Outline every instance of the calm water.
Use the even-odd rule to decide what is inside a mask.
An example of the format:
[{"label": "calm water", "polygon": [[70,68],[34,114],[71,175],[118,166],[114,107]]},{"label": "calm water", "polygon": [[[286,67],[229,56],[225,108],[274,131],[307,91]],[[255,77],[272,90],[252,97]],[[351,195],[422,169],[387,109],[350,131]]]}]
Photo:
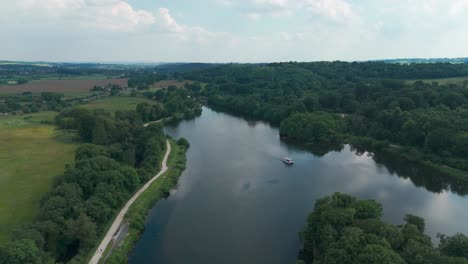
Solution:
[{"label": "calm water", "polygon": [[[313,210],[314,201],[318,198],[338,191],[348,193],[361,198],[375,199],[384,205],[384,220],[396,224],[402,223],[404,215],[409,212],[426,218],[427,233],[433,237],[439,232],[453,234],[458,231],[468,234],[467,187],[451,182],[392,157],[376,156],[344,146],[341,150],[330,151],[304,150],[285,143],[279,139],[278,130],[262,122],[249,121],[204,108],[202,116],[194,120],[181,122],[177,127],[166,127],[167,133],[176,138],[185,137],[190,141],[191,147],[187,155],[187,169],[180,179],[178,187],[167,200],[160,201],[151,211],[147,220],[146,230],[129,258],[129,263],[155,263],[168,264],[191,263],[294,263],[300,246],[297,234],[305,224],[307,215]],[[291,167],[285,166],[279,159],[285,156],[293,157],[296,164]]]}]

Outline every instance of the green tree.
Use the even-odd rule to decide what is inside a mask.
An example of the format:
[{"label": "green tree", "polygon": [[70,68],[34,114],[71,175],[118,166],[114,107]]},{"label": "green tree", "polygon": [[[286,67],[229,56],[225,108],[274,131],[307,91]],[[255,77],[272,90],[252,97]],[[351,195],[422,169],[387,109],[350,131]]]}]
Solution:
[{"label": "green tree", "polygon": [[0,246],[0,264],[23,264],[27,263],[34,264],[39,264],[43,263],[39,249],[36,246],[33,240],[27,239],[23,239],[12,242]]},{"label": "green tree", "polygon": [[78,218],[73,220],[73,219],[68,221],[66,227],[67,228],[66,232],[68,236],[72,239],[77,239],[79,242],[79,249],[85,249],[91,247],[96,239],[96,224],[85,214],[83,213],[78,216]]},{"label": "green tree", "polygon": [[451,236],[439,235],[440,243],[439,247],[441,251],[445,254],[449,256],[456,257],[462,257],[468,260],[468,237],[463,234],[459,233],[455,234],[457,235]]},{"label": "green tree", "polygon": [[377,264],[375,263],[384,264],[405,264],[405,261],[395,252],[391,250],[380,245],[367,245],[360,254],[356,258],[354,263],[358,264]]}]

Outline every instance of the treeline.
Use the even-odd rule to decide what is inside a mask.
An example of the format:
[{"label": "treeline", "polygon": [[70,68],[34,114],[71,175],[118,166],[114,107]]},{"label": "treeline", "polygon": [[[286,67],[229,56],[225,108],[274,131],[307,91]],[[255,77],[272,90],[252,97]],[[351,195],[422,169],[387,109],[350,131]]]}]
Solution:
[{"label": "treeline", "polygon": [[10,81],[16,81],[16,84],[20,84],[44,77],[50,76],[59,77],[73,76],[94,75],[117,76],[121,76],[129,71],[130,67],[135,68],[134,66],[111,64],[97,64],[91,63],[89,64],[57,63],[37,62],[39,63],[20,63],[4,64],[0,65],[0,85],[5,84],[9,84]]},{"label": "treeline", "polygon": [[468,65],[463,64],[443,63],[421,63],[399,64],[380,62],[355,62],[351,63],[335,61],[335,62],[297,63],[297,65],[313,72],[319,75],[329,78],[335,78],[339,76],[344,79],[349,80],[359,80],[363,78],[373,78],[380,79],[384,78],[393,79],[420,79],[441,78],[445,78],[463,76],[468,76]]},{"label": "treeline", "polygon": [[144,73],[137,73],[131,74],[129,75],[128,86],[132,88],[136,88],[139,90],[143,90],[147,89],[153,85],[156,82],[168,79],[169,78],[167,74],[163,73],[152,73],[154,74],[142,72]]},{"label": "treeline", "polygon": [[[67,166],[65,173],[58,177],[53,189],[40,201],[39,215],[33,223],[14,231],[10,242],[0,246],[0,263],[53,263],[57,262],[80,263],[85,262],[88,255],[105,231],[109,222],[121,207],[139,187],[150,179],[159,168],[166,145],[161,122],[144,127],[145,122],[159,120],[166,117],[181,118],[191,118],[201,113],[201,105],[188,94],[189,90],[184,88],[178,89],[171,88],[160,90],[146,97],[159,100],[152,105],[145,103],[137,105],[136,111],[116,111],[114,115],[101,110],[91,111],[81,107],[66,108],[55,118],[55,124],[61,129],[75,130],[81,143],[75,154],[75,162],[73,166]],[[166,197],[174,184],[171,180],[162,187],[162,192]],[[55,94],[43,93],[43,100],[53,100]],[[188,148],[189,144],[184,138],[177,142],[184,148]]]},{"label": "treeline", "polygon": [[440,242],[438,247],[434,247],[430,237],[424,234],[425,228],[425,219],[412,215],[406,215],[404,224],[397,226],[382,222],[382,205],[372,200],[359,200],[346,194],[336,193],[332,195],[316,200],[314,212],[309,215],[305,229],[301,233],[301,238],[303,242],[303,247],[299,254],[299,260],[295,263],[346,264],[372,264],[376,263],[409,264],[464,264],[468,263],[468,237],[460,233],[453,236],[438,235]]},{"label": "treeline", "polygon": [[144,103],[137,105],[137,113],[143,122],[147,122],[157,120],[171,116],[174,120],[186,119],[190,119],[201,114],[202,110],[201,104],[193,97],[194,91],[200,91],[200,84],[186,84],[184,88],[178,88],[172,85],[163,89],[159,89],[154,92],[147,91],[142,94],[147,98],[157,101],[157,103],[151,104]]},{"label": "treeline", "polygon": [[134,111],[120,114],[113,118],[110,114],[100,111],[93,112],[80,108],[64,110],[56,119],[57,125],[65,129],[75,129],[83,143],[76,150],[74,166],[67,166],[64,174],[58,177],[52,190],[44,196],[40,203],[39,214],[34,222],[13,232],[11,242],[5,244],[0,247],[0,263],[53,263],[58,262],[83,263],[106,229],[109,222],[125,201],[127,201],[139,186],[147,181],[157,170],[165,150],[165,137],[160,124],[153,124],[145,128]]},{"label": "treeline", "polygon": [[186,74],[186,78],[210,83],[198,94],[207,98],[209,104],[251,117],[262,119],[281,126],[281,131],[284,136],[307,143],[315,143],[319,140],[331,141],[341,138],[359,137],[409,148],[404,150],[415,160],[423,160],[438,164],[445,165],[468,172],[468,81],[449,84],[440,84],[436,82],[406,81],[399,78],[416,79],[420,77],[433,78],[438,77],[467,76],[468,65],[458,64],[414,64],[406,65],[375,63],[316,62],[318,63],[286,63],[266,65],[226,65]]},{"label": "treeline", "polygon": [[35,113],[41,111],[59,111],[70,105],[64,100],[63,101],[64,95],[60,93],[47,92],[43,92],[38,95],[33,94],[30,92],[25,92],[16,95],[8,96],[4,97],[3,101],[0,99],[0,113],[13,113],[15,114],[20,112],[26,114],[31,113]]}]

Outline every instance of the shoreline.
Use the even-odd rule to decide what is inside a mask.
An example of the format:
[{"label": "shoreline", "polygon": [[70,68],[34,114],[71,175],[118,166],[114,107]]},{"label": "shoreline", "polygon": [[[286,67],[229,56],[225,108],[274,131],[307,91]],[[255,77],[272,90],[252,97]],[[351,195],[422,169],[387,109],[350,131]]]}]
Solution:
[{"label": "shoreline", "polygon": [[[103,253],[105,257],[105,263],[127,263],[130,254],[141,237],[145,229],[145,223],[148,216],[149,212],[156,204],[160,199],[168,197],[170,191],[177,183],[180,176],[185,169],[186,161],[186,151],[189,149],[184,146],[179,145],[175,140],[169,139],[172,149],[171,154],[168,159],[168,166],[170,169],[161,177],[154,181],[151,185],[133,204],[129,209],[124,219],[127,226],[125,235],[120,235],[121,238],[119,242],[114,245],[109,245]],[[104,263],[103,259],[98,263]]]},{"label": "shoreline", "polygon": [[167,139],[166,142],[166,152],[162,161],[162,167],[160,171],[150,180],[137,191],[127,202],[117,215],[108,231],[104,237],[93,255],[88,263],[91,264],[98,264],[104,252],[108,246],[117,231],[120,227],[128,210],[137,199],[150,187],[152,183],[156,180],[168,170],[167,163],[168,158],[171,151],[171,145]]}]

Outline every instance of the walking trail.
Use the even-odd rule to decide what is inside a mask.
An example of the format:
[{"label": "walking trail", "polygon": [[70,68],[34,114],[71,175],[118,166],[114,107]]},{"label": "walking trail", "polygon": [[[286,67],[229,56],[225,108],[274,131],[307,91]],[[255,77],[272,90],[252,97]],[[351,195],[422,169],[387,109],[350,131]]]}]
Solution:
[{"label": "walking trail", "polygon": [[97,264],[102,256],[105,250],[111,241],[114,235],[118,230],[123,220],[125,215],[130,207],[141,194],[157,179],[168,170],[167,163],[168,158],[171,151],[171,146],[168,140],[166,140],[167,149],[164,157],[162,163],[162,167],[158,174],[156,175],[141,188],[136,192],[133,196],[125,205],[121,210],[115,219],[107,233],[89,262],[89,264]]}]

